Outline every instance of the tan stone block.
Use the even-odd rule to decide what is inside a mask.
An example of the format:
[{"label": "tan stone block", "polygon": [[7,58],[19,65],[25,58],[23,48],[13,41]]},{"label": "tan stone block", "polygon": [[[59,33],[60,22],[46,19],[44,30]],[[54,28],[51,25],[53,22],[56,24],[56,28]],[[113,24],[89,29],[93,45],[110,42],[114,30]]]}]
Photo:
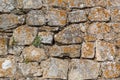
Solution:
[{"label": "tan stone block", "polygon": [[82,46],[78,45],[73,45],[63,46],[59,46],[55,45],[48,48],[49,49],[48,54],[49,52],[50,56],[61,57],[80,57],[80,47]]},{"label": "tan stone block", "polygon": [[30,11],[27,15],[26,22],[28,25],[37,26],[44,25],[46,22],[46,20],[44,12],[41,10],[34,10]]},{"label": "tan stone block", "polygon": [[37,48],[33,46],[28,46],[30,47],[26,47],[24,48],[22,53],[26,62],[26,60],[29,61],[36,61],[41,62],[41,61],[46,59],[47,58],[47,54],[46,56],[44,49],[40,48]]},{"label": "tan stone block", "polygon": [[85,11],[83,10],[77,10],[75,11],[69,12],[68,15],[68,22],[82,22],[87,21],[87,15]]},{"label": "tan stone block", "polygon": [[94,42],[83,42],[82,44],[81,53],[83,58],[94,58],[95,52],[95,46]]},{"label": "tan stone block", "polygon": [[47,5],[52,6],[63,7],[67,7],[68,5],[68,0],[46,0]]},{"label": "tan stone block", "polygon": [[111,43],[103,41],[97,40],[96,43],[96,60],[99,61],[113,60],[114,60],[116,52],[115,47],[115,45]]},{"label": "tan stone block", "polygon": [[120,76],[120,63],[116,62],[104,62],[103,64],[102,62],[102,66],[101,64],[102,68],[103,76],[106,78],[115,78]]},{"label": "tan stone block", "polygon": [[38,64],[39,63],[33,62],[29,63],[18,63],[18,67],[21,72],[24,76],[42,76],[42,70]]},{"label": "tan stone block", "polygon": [[42,61],[41,64],[41,66],[43,70],[43,78],[57,79],[67,79],[68,65],[68,61],[66,60],[59,59],[55,58],[51,58],[45,61]]},{"label": "tan stone block", "polygon": [[43,0],[16,0],[17,4],[17,8],[30,9],[39,9],[43,6],[42,1]]},{"label": "tan stone block", "polygon": [[89,13],[88,18],[90,21],[109,21],[110,19],[110,11],[104,8],[98,7],[94,7],[96,8],[92,8]]},{"label": "tan stone block", "polygon": [[95,4],[93,0],[69,0],[69,2],[68,3],[70,8],[80,8],[91,7],[95,6]]},{"label": "tan stone block", "polygon": [[91,41],[95,41],[97,39],[95,35],[92,35],[88,34],[84,36],[84,39],[86,42],[89,41],[87,42]]},{"label": "tan stone block", "polygon": [[69,76],[69,80],[78,80],[91,79],[96,79],[98,77],[99,73],[100,64],[91,60],[84,60],[76,59],[72,59],[71,63],[70,64],[68,78]]},{"label": "tan stone block", "polygon": [[60,32],[54,36],[55,41],[56,41],[63,44],[68,44],[77,43],[81,43],[82,41],[83,34],[81,30],[82,27],[86,27],[88,25],[82,24],[73,24],[68,26]]},{"label": "tan stone block", "polygon": [[111,25],[113,29],[114,32],[119,33],[120,31],[120,23],[111,23]]},{"label": "tan stone block", "polygon": [[120,20],[120,8],[118,7],[112,7],[114,8],[110,8],[111,17],[111,21],[114,22],[119,22]]},{"label": "tan stone block", "polygon": [[22,25],[24,26],[20,26],[15,29],[13,33],[13,38],[10,39],[15,39],[13,40],[17,43],[15,44],[22,45],[28,45],[32,43],[37,34],[37,28],[33,27],[30,27],[26,25]]},{"label": "tan stone block", "polygon": [[62,10],[50,8],[47,12],[47,16],[46,17],[48,21],[48,25],[53,26],[65,26],[67,22],[67,12],[64,10]]},{"label": "tan stone block", "polygon": [[4,14],[0,15],[0,28],[4,30],[17,27],[18,24],[23,24],[25,20],[24,16],[23,15],[19,16],[12,14]]}]

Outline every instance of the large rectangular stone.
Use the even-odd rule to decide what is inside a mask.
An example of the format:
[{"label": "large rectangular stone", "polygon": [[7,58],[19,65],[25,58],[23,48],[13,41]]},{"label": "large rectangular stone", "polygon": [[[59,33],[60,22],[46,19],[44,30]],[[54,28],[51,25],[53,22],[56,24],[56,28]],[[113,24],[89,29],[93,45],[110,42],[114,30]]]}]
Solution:
[{"label": "large rectangular stone", "polygon": [[99,74],[100,64],[91,60],[84,60],[76,59],[72,59],[72,60],[69,67],[69,80],[78,80],[91,79],[97,79],[97,78]]}]

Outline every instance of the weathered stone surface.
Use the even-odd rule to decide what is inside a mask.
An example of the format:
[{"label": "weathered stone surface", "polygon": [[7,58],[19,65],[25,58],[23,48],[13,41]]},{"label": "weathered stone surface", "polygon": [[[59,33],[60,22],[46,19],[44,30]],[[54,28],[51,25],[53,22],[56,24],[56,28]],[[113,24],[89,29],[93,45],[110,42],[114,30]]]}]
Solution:
[{"label": "weathered stone surface", "polygon": [[18,24],[23,24],[25,19],[23,15],[22,16],[18,16],[13,14],[4,14],[0,15],[0,28],[3,29],[3,30],[12,28],[17,27]]},{"label": "weathered stone surface", "polygon": [[120,76],[120,63],[116,62],[104,62],[104,64],[103,62],[101,66],[102,68],[103,76],[106,78],[115,78]]},{"label": "weathered stone surface", "polygon": [[42,0],[34,0],[36,1],[32,0],[17,0],[17,8],[30,9],[40,9],[41,8],[43,4],[42,5]]},{"label": "weathered stone surface", "polygon": [[44,49],[40,48],[37,48],[33,46],[28,46],[30,47],[25,47],[23,50],[22,55],[24,56],[25,62],[26,60],[29,61],[37,61],[41,62],[41,61],[46,59],[47,58],[47,54],[46,56]]},{"label": "weathered stone surface", "polygon": [[14,46],[10,48],[9,47],[8,52],[9,54],[20,55],[20,54],[24,48],[24,46]]},{"label": "weathered stone surface", "polygon": [[0,0],[0,12],[8,12],[12,11],[15,7],[14,2],[15,4],[14,0]]},{"label": "weathered stone surface", "polygon": [[115,45],[118,47],[120,47],[120,38],[116,38],[118,39],[115,39]]},{"label": "weathered stone surface", "polygon": [[87,30],[88,34],[90,34],[95,35],[97,39],[103,39],[104,35],[105,34],[109,33],[111,30],[110,24],[105,23],[101,23],[98,22],[90,24]]},{"label": "weathered stone surface", "polygon": [[38,64],[39,63],[33,62],[29,63],[18,63],[18,67],[23,75],[26,76],[41,76],[42,74],[42,70]]},{"label": "weathered stone surface", "polygon": [[46,2],[44,1],[47,5],[52,6],[63,7],[67,7],[68,5],[68,0],[46,0]]},{"label": "weathered stone surface", "polygon": [[9,56],[6,58],[0,58],[0,77],[13,77],[15,75],[16,71],[16,67],[15,58],[13,56]]},{"label": "weathered stone surface", "polygon": [[37,28],[26,26],[28,25],[22,25],[24,26],[20,26],[14,30],[13,34],[13,38],[11,39],[15,39],[13,40],[17,43],[15,44],[22,45],[27,45],[31,44],[36,36],[37,32]]},{"label": "weathered stone surface", "polygon": [[94,58],[95,52],[95,44],[92,42],[83,42],[82,44],[81,53],[83,58]]},{"label": "weathered stone surface", "polygon": [[67,79],[68,65],[68,61],[67,60],[63,60],[54,58],[51,58],[45,61],[41,62],[41,66],[43,70],[43,78],[47,78],[56,79],[54,78],[61,79]]},{"label": "weathered stone surface", "polygon": [[95,6],[106,7],[109,5],[110,0],[91,0],[94,1]]},{"label": "weathered stone surface", "polygon": [[66,25],[67,19],[67,12],[64,10],[62,10],[50,8],[47,12],[47,13],[46,17],[48,21],[48,25],[53,26],[62,26]]},{"label": "weathered stone surface", "polygon": [[111,21],[114,22],[120,22],[120,8],[119,7],[117,8],[112,8],[110,9],[111,17]]},{"label": "weathered stone surface", "polygon": [[70,70],[69,75],[69,80],[78,80],[91,79],[96,79],[98,77],[99,73],[100,64],[96,62],[89,60],[84,60],[76,59],[72,59],[71,63],[70,64],[70,68],[69,66]]},{"label": "weathered stone surface", "polygon": [[90,21],[109,21],[110,19],[110,11],[104,8],[98,7],[94,7],[96,8],[92,8],[89,13],[88,18]]},{"label": "weathered stone surface", "polygon": [[38,35],[39,37],[40,35],[41,43],[48,44],[52,44],[53,42],[53,33],[51,32],[39,32]]},{"label": "weathered stone surface", "polygon": [[55,45],[51,47],[49,47],[49,51],[47,52],[51,55],[49,56],[60,57],[74,57],[72,58],[76,57],[80,57],[80,50],[81,46],[79,45],[73,45],[63,46],[59,46]]},{"label": "weathered stone surface", "polygon": [[114,44],[103,41],[97,40],[96,43],[96,57],[97,61],[101,61],[110,60],[114,60],[116,51],[115,48]]},{"label": "weathered stone surface", "polygon": [[40,27],[39,30],[42,31],[53,32],[57,32],[59,29],[59,27],[54,27],[46,26],[42,26],[44,27]]},{"label": "weathered stone surface", "polygon": [[69,2],[69,7],[72,8],[82,8],[95,6],[95,2],[94,4],[93,0],[68,0]]},{"label": "weathered stone surface", "polygon": [[95,35],[99,34],[106,33],[110,32],[111,28],[109,24],[105,23],[95,22],[97,23],[93,23],[89,25],[88,29],[88,33],[93,34],[97,34]]},{"label": "weathered stone surface", "polygon": [[82,22],[87,21],[87,19],[86,12],[83,10],[77,10],[75,11],[69,12],[68,15],[68,22]]},{"label": "weathered stone surface", "polygon": [[[42,10],[34,10],[30,11],[27,15],[26,23],[29,25],[33,25],[37,26],[44,25],[46,23],[46,19],[44,14]],[[34,0],[34,2],[35,2],[35,1]]]},{"label": "weathered stone surface", "polygon": [[65,44],[77,43],[81,43],[82,42],[82,38],[83,34],[81,30],[82,27],[86,27],[86,25],[84,24],[73,24],[71,25],[70,25],[54,36],[55,40],[56,41],[60,43]]},{"label": "weathered stone surface", "polygon": [[114,32],[119,33],[120,31],[120,23],[110,23],[112,27]]},{"label": "weathered stone surface", "polygon": [[120,0],[108,0],[108,4],[106,4],[110,7],[119,7],[120,5]]},{"label": "weathered stone surface", "polygon": [[116,33],[112,31],[112,32],[107,33],[103,35],[103,39],[106,41],[115,41],[113,40],[117,38],[117,34]]},{"label": "weathered stone surface", "polygon": [[3,37],[0,37],[0,55],[6,55],[7,53],[7,38]]},{"label": "weathered stone surface", "polygon": [[97,39],[95,35],[88,34],[84,36],[84,39],[86,42],[89,41],[87,42],[91,41],[95,41]]}]

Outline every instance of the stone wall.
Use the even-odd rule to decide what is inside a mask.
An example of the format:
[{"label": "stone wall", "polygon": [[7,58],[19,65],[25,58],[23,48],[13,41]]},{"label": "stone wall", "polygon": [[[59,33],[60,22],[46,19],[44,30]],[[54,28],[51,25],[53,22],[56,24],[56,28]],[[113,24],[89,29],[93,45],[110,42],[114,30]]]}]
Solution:
[{"label": "stone wall", "polygon": [[120,0],[0,0],[0,80],[120,80]]}]

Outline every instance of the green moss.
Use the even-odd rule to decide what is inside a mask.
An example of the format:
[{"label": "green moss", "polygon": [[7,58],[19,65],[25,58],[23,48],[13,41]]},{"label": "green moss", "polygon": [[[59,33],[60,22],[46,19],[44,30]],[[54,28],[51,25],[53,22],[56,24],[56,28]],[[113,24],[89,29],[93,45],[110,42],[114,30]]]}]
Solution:
[{"label": "green moss", "polygon": [[24,63],[28,64],[29,63],[29,59],[26,58],[24,61]]},{"label": "green moss", "polygon": [[41,40],[40,36],[36,36],[36,37],[33,42],[32,45],[34,45],[36,47],[40,47],[41,41]]}]

